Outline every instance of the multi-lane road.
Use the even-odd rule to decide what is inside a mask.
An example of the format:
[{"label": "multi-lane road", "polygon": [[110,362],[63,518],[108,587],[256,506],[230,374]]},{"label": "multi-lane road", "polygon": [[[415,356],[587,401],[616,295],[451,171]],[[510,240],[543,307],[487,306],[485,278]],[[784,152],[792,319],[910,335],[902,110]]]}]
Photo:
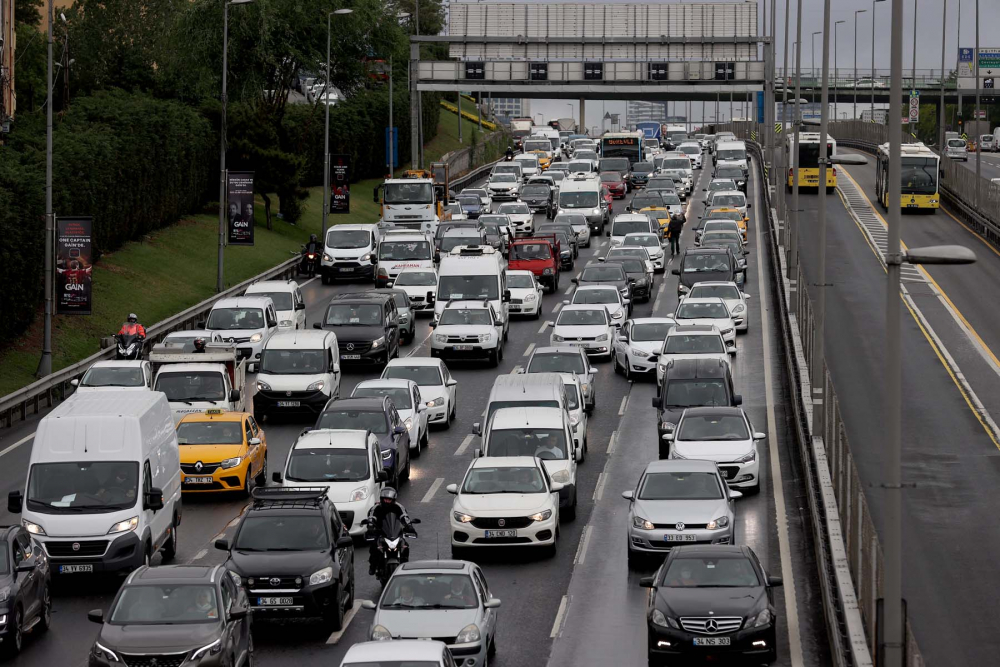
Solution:
[{"label": "multi-lane road", "polygon": [[[588,425],[589,455],[578,471],[580,509],[576,521],[564,523],[557,557],[548,559],[514,550],[477,555],[495,595],[502,600],[495,662],[497,666],[645,665],[645,590],[638,587],[638,578],[649,572],[628,571],[625,550],[627,505],[620,492],[633,488],[644,465],[656,457],[655,411],[649,405],[656,388],[649,381],[631,383],[613,373],[609,363],[601,363],[597,381],[598,403]],[[785,583],[777,594],[780,665],[820,665],[829,663],[806,506],[797,456],[787,427],[788,390],[783,380],[767,265],[767,251],[754,215],[761,208],[755,177],[749,191],[751,203],[749,282],[751,330],[738,338],[733,374],[755,429],[768,433],[760,445],[762,493],[737,501],[736,540],[753,547],[770,574],[782,575]],[[461,479],[477,444],[470,427],[481,417],[494,377],[522,366],[533,347],[549,343],[546,323],[573,289],[544,297],[544,317],[538,321],[514,321],[503,362],[497,370],[457,364],[451,367],[459,383],[458,416],[449,430],[432,431],[429,449],[414,462],[410,481],[402,485],[400,498],[412,516],[421,518],[420,537],[411,543],[411,559],[450,557],[447,517],[453,500],[443,486]],[[109,605],[118,582],[86,579],[58,580],[51,632],[28,641],[16,666],[83,665],[98,627],[87,622],[86,611]],[[315,623],[300,621],[257,622],[253,627],[259,664],[337,665],[349,645],[366,640],[371,615],[357,604],[344,631],[331,635]],[[223,563],[224,554],[211,548],[215,537],[230,532],[245,502],[233,497],[186,498],[177,563]],[[23,487],[36,418],[0,434],[0,494]],[[271,469],[276,469],[307,422],[265,422]],[[669,273],[657,277],[653,302],[635,306],[635,316],[671,314],[676,304],[676,278]],[[328,287],[313,279],[302,283],[309,324],[318,320],[332,294],[365,286],[340,284]],[[698,175],[681,245],[689,245],[702,208],[701,191],[710,178],[710,161]],[[357,598],[378,599],[379,585],[367,571],[363,542],[356,560]],[[401,353],[428,356],[429,321],[420,319],[415,340]],[[591,249],[582,249],[575,271],[607,250],[607,239],[595,237]],[[344,373],[342,395],[373,374]],[[16,516],[2,512],[0,524],[18,521]],[[613,208],[622,213],[626,202],[618,200]],[[973,423],[960,436],[974,436]],[[979,514],[986,527],[990,513]],[[968,473],[987,476],[988,469]]]}]

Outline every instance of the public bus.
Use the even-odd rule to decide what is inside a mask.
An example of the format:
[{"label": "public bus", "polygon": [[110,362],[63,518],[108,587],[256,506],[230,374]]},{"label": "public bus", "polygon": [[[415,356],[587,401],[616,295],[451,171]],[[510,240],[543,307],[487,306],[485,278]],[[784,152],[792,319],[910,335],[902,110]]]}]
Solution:
[{"label": "public bus", "polygon": [[[931,210],[938,209],[940,205],[939,187],[940,167],[940,157],[922,143],[901,144],[901,181],[900,185],[901,199],[900,205],[903,210]],[[876,194],[883,208],[888,209],[889,199],[888,167],[889,163],[889,143],[879,145],[876,168]]]},{"label": "public bus", "polygon": [[[798,182],[799,188],[819,188],[819,181],[820,133],[800,132],[799,137],[799,159]],[[789,167],[786,182],[787,191],[791,191],[794,185],[794,162],[793,157],[794,133],[789,133],[786,142],[785,151]],[[826,171],[826,185],[828,194],[837,186],[836,168],[828,167]],[[836,155],[836,140],[828,136],[827,147],[828,156]]]},{"label": "public bus", "polygon": [[601,136],[601,158],[626,157],[631,165],[642,160],[642,132],[629,132],[625,133],[607,133]]}]

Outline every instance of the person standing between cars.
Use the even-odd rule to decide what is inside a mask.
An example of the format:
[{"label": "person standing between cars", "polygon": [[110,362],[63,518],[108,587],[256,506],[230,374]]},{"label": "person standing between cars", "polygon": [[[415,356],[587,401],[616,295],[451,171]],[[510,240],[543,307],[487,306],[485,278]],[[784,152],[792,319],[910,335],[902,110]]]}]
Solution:
[{"label": "person standing between cars", "polygon": [[680,237],[683,227],[683,222],[678,218],[671,218],[667,229],[667,233],[670,244],[671,254],[672,257],[680,253],[679,246]]}]

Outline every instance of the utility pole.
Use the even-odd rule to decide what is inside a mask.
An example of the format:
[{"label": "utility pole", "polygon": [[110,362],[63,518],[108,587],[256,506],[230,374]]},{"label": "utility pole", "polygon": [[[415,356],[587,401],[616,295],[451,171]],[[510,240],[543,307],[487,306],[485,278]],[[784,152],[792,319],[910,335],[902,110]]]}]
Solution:
[{"label": "utility pole", "polygon": [[[799,194],[799,137],[802,120],[801,105],[801,60],[802,0],[797,0],[797,11],[796,28],[798,48],[796,54],[795,116],[794,120],[792,170],[792,212],[790,228],[790,247],[788,267],[790,281],[795,281],[798,269],[798,250]],[[797,300],[791,299],[792,304]]]},{"label": "utility pole", "polygon": [[52,323],[54,303],[53,293],[54,249],[55,224],[54,220],[52,191],[53,185],[53,99],[52,91],[53,85],[53,0],[48,0],[47,10],[48,16],[47,49],[47,89],[46,114],[46,171],[45,190],[46,202],[45,231],[44,320],[42,353],[36,372],[38,378],[47,377],[52,371]]},{"label": "utility pole", "polygon": [[[833,86],[835,89],[839,89],[838,60],[838,46],[839,42],[837,26],[847,22],[844,20],[834,22],[834,75]],[[834,102],[834,110],[833,119],[836,120],[836,99]],[[824,63],[827,58],[827,54],[824,50]],[[827,39],[824,35],[824,44]],[[827,30],[825,26],[823,30]]]},{"label": "utility pole", "polygon": [[944,152],[945,120],[945,75],[946,41],[947,9],[947,0],[943,0],[942,28],[941,66],[939,112],[939,134],[938,143],[940,151]]},{"label": "utility pole", "polygon": [[[829,54],[830,0],[825,0],[823,13],[822,48],[822,73],[819,170],[817,212],[818,228],[818,263],[816,289],[816,301],[812,363],[813,433],[821,434],[825,433],[825,327],[827,263],[826,259],[827,249],[826,195],[829,151],[828,146],[829,106]],[[836,22],[834,28],[835,41],[834,50],[836,55]]]},{"label": "utility pole", "polygon": [[[912,66],[910,91],[916,91],[916,66],[917,34],[918,0],[914,0],[913,34],[912,55]],[[912,137],[916,132],[916,126],[911,116],[909,122],[909,132]]]},{"label": "utility pole", "polygon": [[324,136],[324,188],[321,241],[325,243],[330,200],[330,154],[329,147],[330,93],[331,85],[330,66],[331,54],[331,15],[344,15],[353,13],[353,9],[339,9],[328,13],[327,18],[328,23],[326,57],[326,66],[324,92],[325,115]]},{"label": "utility pole", "polygon": [[982,152],[980,144],[981,138],[978,131],[979,125],[980,103],[980,93],[982,86],[980,80],[979,55],[980,41],[980,35],[979,0],[975,0],[975,5],[975,74],[976,80],[975,103],[975,126],[976,130],[974,137],[976,144],[976,169],[975,202],[976,207],[978,208],[981,200],[980,195],[981,173],[981,156]]},{"label": "utility pole", "polygon": [[852,119],[857,119],[857,91],[858,85],[857,62],[857,47],[858,25],[858,15],[861,13],[867,13],[866,8],[861,10],[856,10],[854,14],[855,23],[854,42],[854,67],[853,86],[854,90],[853,111]]},{"label": "utility pole", "polygon": [[[784,37],[783,54],[782,85],[782,128],[781,141],[783,145],[787,144],[788,120],[788,87],[790,78],[788,66],[789,28],[790,0],[785,0],[783,39]],[[781,168],[782,192],[777,196],[778,206],[778,216],[782,223],[779,229],[779,244],[784,245],[788,236],[787,202],[783,187],[787,180],[787,156],[782,146],[781,153]]]}]

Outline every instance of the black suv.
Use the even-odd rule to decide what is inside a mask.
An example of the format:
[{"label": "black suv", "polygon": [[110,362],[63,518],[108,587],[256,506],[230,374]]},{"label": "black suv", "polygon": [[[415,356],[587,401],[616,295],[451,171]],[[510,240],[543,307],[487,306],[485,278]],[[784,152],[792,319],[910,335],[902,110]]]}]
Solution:
[{"label": "black suv", "polygon": [[585,266],[579,278],[572,278],[571,282],[579,286],[592,285],[612,285],[618,288],[623,297],[627,299],[631,298],[631,287],[635,280],[630,280],[624,268],[619,264],[592,263]]},{"label": "black suv", "polygon": [[555,189],[545,183],[536,182],[534,183],[529,183],[523,186],[520,193],[520,201],[528,205],[532,212],[541,212],[545,213],[546,218],[550,219],[554,217],[557,206],[555,198]]},{"label": "black suv", "polygon": [[352,365],[383,366],[399,355],[400,333],[399,315],[392,295],[377,293],[349,293],[335,296],[328,305],[322,321],[313,325],[315,329],[323,329],[336,332],[342,365]]},{"label": "black suv", "polygon": [[689,248],[684,249],[678,268],[672,269],[672,274],[679,276],[677,292],[679,297],[687,294],[695,283],[709,281],[737,282],[742,286],[741,271],[738,265],[738,260],[730,248],[726,247]]},{"label": "black suv", "polygon": [[230,554],[226,566],[238,575],[249,596],[250,607],[255,618],[321,617],[333,632],[343,627],[345,611],[353,606],[355,593],[354,543],[336,508],[327,496],[328,486],[310,487],[258,487],[253,490],[251,504],[242,516],[231,543],[225,539],[215,540],[215,547]]},{"label": "black suv", "polygon": [[378,438],[384,468],[388,475],[390,485],[398,489],[401,480],[408,480],[410,475],[410,447],[409,434],[391,399],[386,396],[375,396],[340,399],[332,399],[326,404],[315,425],[316,429],[333,429],[368,430]]},{"label": "black suv", "polygon": [[657,409],[657,427],[660,459],[665,459],[669,455],[670,443],[662,438],[666,433],[674,431],[684,410],[689,407],[738,406],[742,404],[742,396],[735,393],[729,363],[716,358],[704,359],[676,359],[668,362],[657,395],[652,400],[652,406]]},{"label": "black suv", "polygon": [[0,618],[7,620],[0,624],[0,648],[7,657],[14,657],[20,653],[23,643],[23,634],[35,628],[42,632],[49,628],[51,620],[51,574],[48,560],[43,550],[35,544],[26,530],[20,526],[0,526],[0,591],[7,594],[0,598]]}]

